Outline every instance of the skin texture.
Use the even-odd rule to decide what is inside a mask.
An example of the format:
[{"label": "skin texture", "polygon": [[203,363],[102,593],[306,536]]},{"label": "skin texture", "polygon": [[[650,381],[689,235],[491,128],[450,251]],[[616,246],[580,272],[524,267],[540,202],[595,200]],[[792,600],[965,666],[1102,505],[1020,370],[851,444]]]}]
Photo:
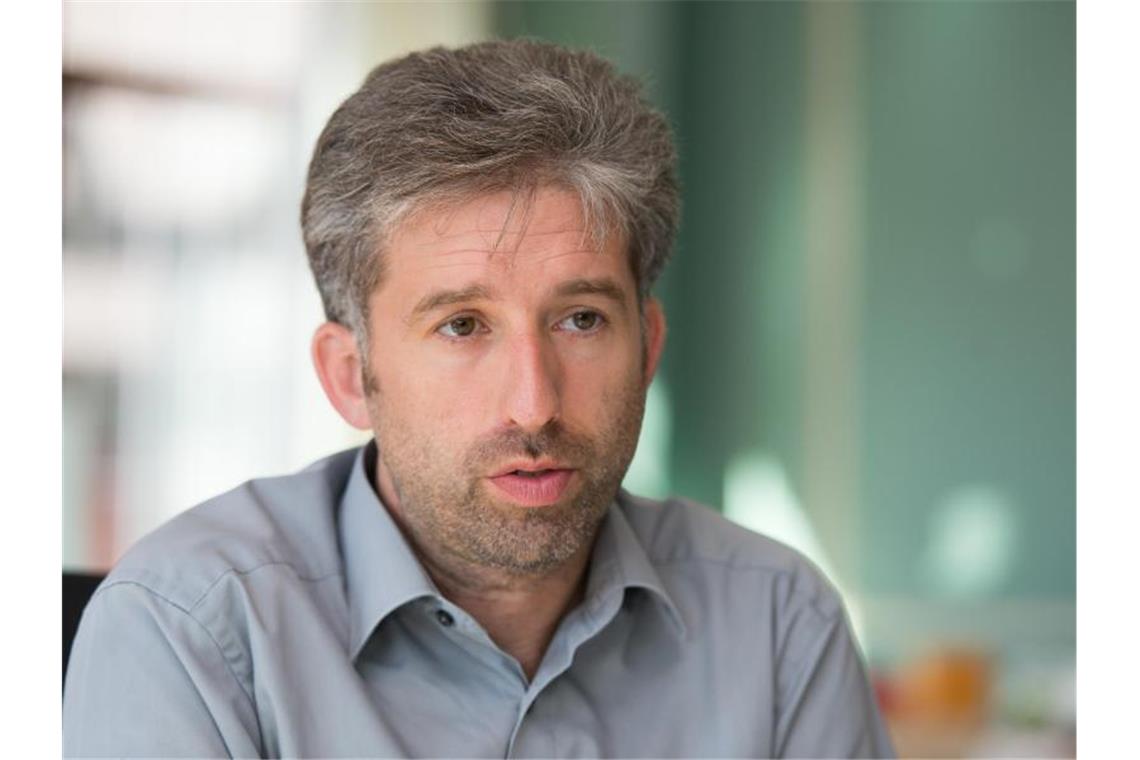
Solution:
[{"label": "skin texture", "polygon": [[[490,635],[532,675],[562,615],[579,599],[595,533],[635,451],[647,390],[663,346],[664,318],[656,300],[639,304],[623,240],[613,237],[595,246],[585,231],[575,195],[548,187],[540,190],[522,215],[508,193],[484,196],[444,209],[426,209],[406,220],[388,241],[385,276],[370,300],[368,362],[359,355],[353,335],[341,326],[326,322],[313,337],[313,360],[330,401],[351,425],[374,431],[378,444],[376,490],[442,592],[482,623]],[[493,484],[492,475],[522,466],[571,469],[565,491],[551,504],[523,506]]]}]

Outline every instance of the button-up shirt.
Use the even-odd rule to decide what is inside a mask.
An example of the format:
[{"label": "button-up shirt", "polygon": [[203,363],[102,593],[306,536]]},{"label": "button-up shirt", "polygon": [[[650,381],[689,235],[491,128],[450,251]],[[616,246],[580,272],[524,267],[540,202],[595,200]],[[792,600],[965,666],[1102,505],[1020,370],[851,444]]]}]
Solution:
[{"label": "button-up shirt", "polygon": [[376,449],[373,444],[328,458],[292,476],[254,480],[182,514],[135,545],[103,582],[84,613],[68,669],[64,705],[65,755],[231,756],[634,757],[886,756],[892,754],[838,596],[815,568],[791,549],[726,521],[711,509],[682,500],[650,501],[619,492],[603,520],[590,559],[583,601],[564,616],[532,680],[468,613],[440,593],[378,498],[369,474]]}]

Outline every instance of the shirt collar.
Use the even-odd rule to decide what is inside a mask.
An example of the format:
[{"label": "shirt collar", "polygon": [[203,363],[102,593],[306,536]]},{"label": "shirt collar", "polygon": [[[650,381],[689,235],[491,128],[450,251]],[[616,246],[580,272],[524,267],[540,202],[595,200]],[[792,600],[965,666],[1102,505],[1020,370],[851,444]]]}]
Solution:
[{"label": "shirt collar", "polygon": [[[349,615],[350,657],[355,660],[374,631],[388,615],[405,604],[419,598],[442,596],[419,562],[407,541],[376,494],[369,473],[376,460],[376,445],[374,440],[359,449],[341,501],[340,538],[344,561]],[[599,602],[614,592],[643,587],[665,609],[677,632],[684,638],[686,630],[684,620],[620,507],[624,492],[620,492],[617,501],[611,504],[597,536],[589,570],[586,599]]]},{"label": "shirt collar", "polygon": [[350,656],[355,660],[377,626],[391,613],[408,602],[424,597],[440,597],[439,591],[419,563],[405,538],[378,497],[370,480],[369,472],[376,460],[376,443],[372,441],[358,451],[341,503],[340,537],[345,569],[346,594],[348,599]]},{"label": "shirt collar", "polygon": [[601,526],[595,543],[586,594],[588,600],[601,599],[616,590],[624,591],[631,588],[644,588],[666,613],[679,636],[684,638],[687,628],[678,607],[666,588],[640,541],[626,517],[621,504],[629,498],[625,491],[621,489],[616,500],[611,505]]}]

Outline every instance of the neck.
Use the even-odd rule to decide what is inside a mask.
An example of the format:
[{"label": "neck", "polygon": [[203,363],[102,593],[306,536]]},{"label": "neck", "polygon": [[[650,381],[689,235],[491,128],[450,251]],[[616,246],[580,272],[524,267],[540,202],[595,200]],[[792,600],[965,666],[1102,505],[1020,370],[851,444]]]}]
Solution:
[{"label": "neck", "polygon": [[533,678],[561,620],[583,598],[590,546],[553,572],[540,576],[521,576],[476,566],[454,557],[442,562],[413,543],[422,564],[445,597],[466,611],[479,622],[498,646],[517,660],[529,680]]},{"label": "neck", "polygon": [[593,541],[586,542],[583,548],[562,565],[540,574],[520,574],[476,564],[441,547],[431,545],[414,534],[401,514],[399,500],[390,481],[381,469],[374,482],[382,503],[408,541],[421,564],[444,596],[472,616],[486,631],[495,644],[518,661],[528,680],[533,678],[561,620],[584,596],[586,577]]}]

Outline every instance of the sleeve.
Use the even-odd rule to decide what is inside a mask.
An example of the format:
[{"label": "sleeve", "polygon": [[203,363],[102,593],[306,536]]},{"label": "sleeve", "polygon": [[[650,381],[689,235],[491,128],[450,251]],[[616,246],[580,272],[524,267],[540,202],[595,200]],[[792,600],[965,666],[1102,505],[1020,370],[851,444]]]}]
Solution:
[{"label": "sleeve", "polygon": [[782,690],[777,703],[776,757],[895,758],[894,750],[882,722],[860,655],[855,646],[842,611],[825,620],[821,632],[810,639],[801,657],[792,658],[787,664],[789,671],[786,689]]},{"label": "sleeve", "polygon": [[98,591],[84,612],[70,657],[63,702],[63,756],[242,757],[259,756],[257,720],[252,698],[238,681],[211,634],[189,612],[140,585],[121,581]]}]

